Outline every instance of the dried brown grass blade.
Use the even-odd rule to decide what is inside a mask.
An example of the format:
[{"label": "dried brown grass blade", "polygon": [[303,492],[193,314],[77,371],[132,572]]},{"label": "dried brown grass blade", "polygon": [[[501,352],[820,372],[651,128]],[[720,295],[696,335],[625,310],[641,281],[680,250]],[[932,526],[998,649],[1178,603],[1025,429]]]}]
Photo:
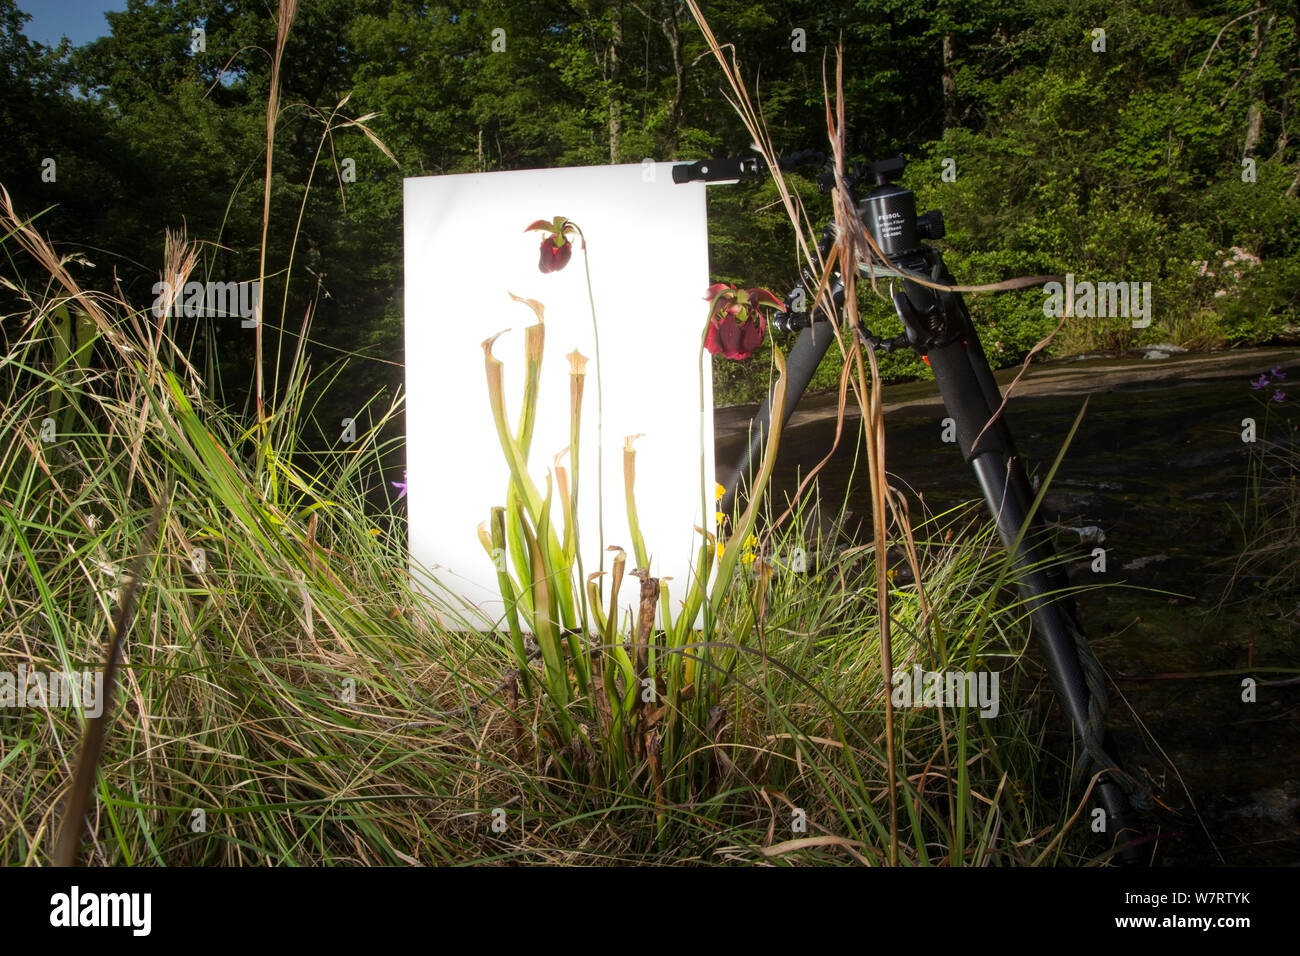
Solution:
[{"label": "dried brown grass blade", "polygon": [[259,280],[255,319],[255,399],[258,422],[265,440],[266,419],[264,404],[263,337],[264,296],[270,213],[275,132],[279,114],[280,72],[289,33],[298,10],[298,0],[279,0],[276,43],[273,56],[267,110],[266,153],[266,168],[264,182],[263,218],[259,262]]},{"label": "dried brown grass blade", "polygon": [[83,822],[98,769],[109,718],[123,640],[132,622],[136,604],[136,597],[147,559],[154,549],[165,505],[172,497],[170,488],[164,497],[156,501],[140,552],[136,555],[129,583],[114,621],[105,660],[101,711],[98,716],[87,719],[80,755],[67,801],[53,859],[54,866],[76,866]]},{"label": "dried brown grass blade", "polygon": [[1055,328],[1032,348],[1026,356],[1018,373],[1006,389],[1001,403],[977,435],[971,447],[977,447],[980,439],[987,430],[1002,414],[1015,388],[1028,370],[1034,356],[1047,347],[1064,326],[1065,322],[1072,317],[1072,302],[1067,300],[1064,305],[1062,317]]},{"label": "dried brown grass blade", "polygon": [[819,847],[830,846],[843,848],[860,863],[867,866],[871,865],[870,861],[857,852],[858,848],[865,846],[863,843],[832,835],[819,836],[794,839],[763,848],[762,852],[765,857],[774,857],[798,850]]}]

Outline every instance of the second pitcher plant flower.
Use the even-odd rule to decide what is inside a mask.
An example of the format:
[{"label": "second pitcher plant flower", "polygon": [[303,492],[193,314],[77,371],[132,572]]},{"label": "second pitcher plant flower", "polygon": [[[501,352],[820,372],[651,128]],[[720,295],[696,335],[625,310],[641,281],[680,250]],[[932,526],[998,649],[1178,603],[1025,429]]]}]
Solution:
[{"label": "second pitcher plant flower", "polygon": [[567,265],[572,255],[572,236],[581,236],[581,230],[565,217],[557,216],[550,221],[538,220],[526,227],[525,231],[541,231],[547,234],[543,238],[540,249],[539,269],[543,273],[559,271]]},{"label": "second pitcher plant flower", "polygon": [[710,301],[709,323],[704,347],[712,353],[736,360],[747,359],[761,344],[766,330],[767,320],[765,309],[784,310],[785,306],[780,298],[766,289],[754,288],[742,291],[731,283],[715,283],[709,287],[706,299]]}]

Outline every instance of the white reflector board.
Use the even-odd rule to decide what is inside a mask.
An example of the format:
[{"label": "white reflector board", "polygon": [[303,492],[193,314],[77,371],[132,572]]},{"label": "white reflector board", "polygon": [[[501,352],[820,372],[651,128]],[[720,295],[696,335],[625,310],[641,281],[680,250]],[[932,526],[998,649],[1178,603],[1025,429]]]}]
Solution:
[{"label": "white reflector board", "polygon": [[[544,303],[546,340],[529,473],[543,494],[554,456],[569,445],[569,351],[588,356],[582,412],[579,517],[584,572],[591,574],[601,566],[597,470],[597,354],[582,251],[576,246],[566,268],[546,275],[539,270],[540,232],[524,232],[532,222],[564,216],[585,233],[599,332],[603,410],[604,542],[626,549],[628,572],[636,566],[624,501],[623,450],[626,435],[643,434],[636,442],[636,502],[653,575],[666,578],[675,608],[686,592],[701,541],[697,525],[714,530],[712,384],[707,352],[701,364],[701,336],[707,320],[708,267],[704,184],[673,184],[670,163],[423,177],[404,181],[405,311],[409,543],[412,575],[419,587],[465,616],[449,626],[498,627],[504,611],[493,562],[479,541],[477,526],[505,502],[510,475],[491,415],[481,342],[499,332],[492,354],[504,363],[506,408],[512,432],[518,427],[524,380],[523,330],[536,321],[531,308],[510,299],[510,293]],[[629,576],[622,585],[619,607],[637,606],[640,582]],[[562,535],[563,514],[553,506],[552,519]]]}]

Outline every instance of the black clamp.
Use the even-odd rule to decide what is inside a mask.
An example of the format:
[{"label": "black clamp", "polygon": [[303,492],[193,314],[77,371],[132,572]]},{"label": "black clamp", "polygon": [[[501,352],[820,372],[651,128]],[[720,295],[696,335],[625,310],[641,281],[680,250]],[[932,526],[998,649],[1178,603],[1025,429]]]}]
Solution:
[{"label": "black clamp", "polygon": [[768,170],[768,164],[760,157],[737,158],[707,159],[687,164],[675,165],[672,170],[673,181],[676,185],[699,180],[708,183],[727,183],[762,177]]}]

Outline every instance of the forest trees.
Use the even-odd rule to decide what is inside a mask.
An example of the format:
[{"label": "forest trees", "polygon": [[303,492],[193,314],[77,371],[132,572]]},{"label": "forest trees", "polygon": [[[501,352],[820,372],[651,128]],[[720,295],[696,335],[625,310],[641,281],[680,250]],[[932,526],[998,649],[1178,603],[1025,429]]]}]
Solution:
[{"label": "forest trees", "polygon": [[[780,3],[716,0],[701,4],[720,40],[733,43],[780,150],[824,148],[823,72],[842,43],[851,148],[864,161],[903,151],[911,160],[905,180],[922,206],[946,213],[948,262],[962,281],[989,281],[1024,273],[1063,272],[1155,284],[1155,321],[1149,330],[1073,326],[1060,347],[1136,344],[1138,334],[1202,345],[1266,340],[1293,324],[1300,291],[1300,144],[1295,131],[1300,42],[1295,6],[1275,0],[1139,0],[1119,6],[1100,0],[792,0]],[[306,309],[313,308],[315,369],[340,361],[349,393],[333,390],[319,409],[325,420],[401,383],[401,200],[403,176],[551,166],[698,158],[747,152],[749,139],[720,92],[720,77],[683,0],[486,0],[471,4],[397,0],[312,0],[301,4],[286,54],[272,201],[266,320],[289,352]],[[259,0],[135,0],[109,18],[110,35],[77,50],[50,51],[26,40],[15,0],[0,0],[1,179],[27,216],[51,207],[41,227],[65,247],[94,247],[88,282],[118,283],[143,303],[160,270],[164,229],[181,229],[204,244],[203,269],[216,279],[251,279],[257,271],[274,4]],[[796,278],[792,237],[766,186],[711,189],[711,267],[716,279],[783,290]],[[971,304],[995,360],[1014,362],[1049,328],[1039,296],[976,297]],[[251,353],[247,337],[228,326],[194,330],[195,348],[209,351],[234,403],[242,401]],[[766,377],[762,352],[742,366],[714,360],[721,398],[755,397]],[[367,125],[392,151],[396,164],[347,120],[374,112]],[[799,181],[815,216],[829,211],[809,178]],[[867,314],[883,333],[895,327],[889,308],[876,305]],[[1233,275],[1220,264],[1236,247],[1252,264]],[[57,180],[42,181],[41,161],[57,160]],[[893,363],[893,373],[925,374],[919,363]]]}]

